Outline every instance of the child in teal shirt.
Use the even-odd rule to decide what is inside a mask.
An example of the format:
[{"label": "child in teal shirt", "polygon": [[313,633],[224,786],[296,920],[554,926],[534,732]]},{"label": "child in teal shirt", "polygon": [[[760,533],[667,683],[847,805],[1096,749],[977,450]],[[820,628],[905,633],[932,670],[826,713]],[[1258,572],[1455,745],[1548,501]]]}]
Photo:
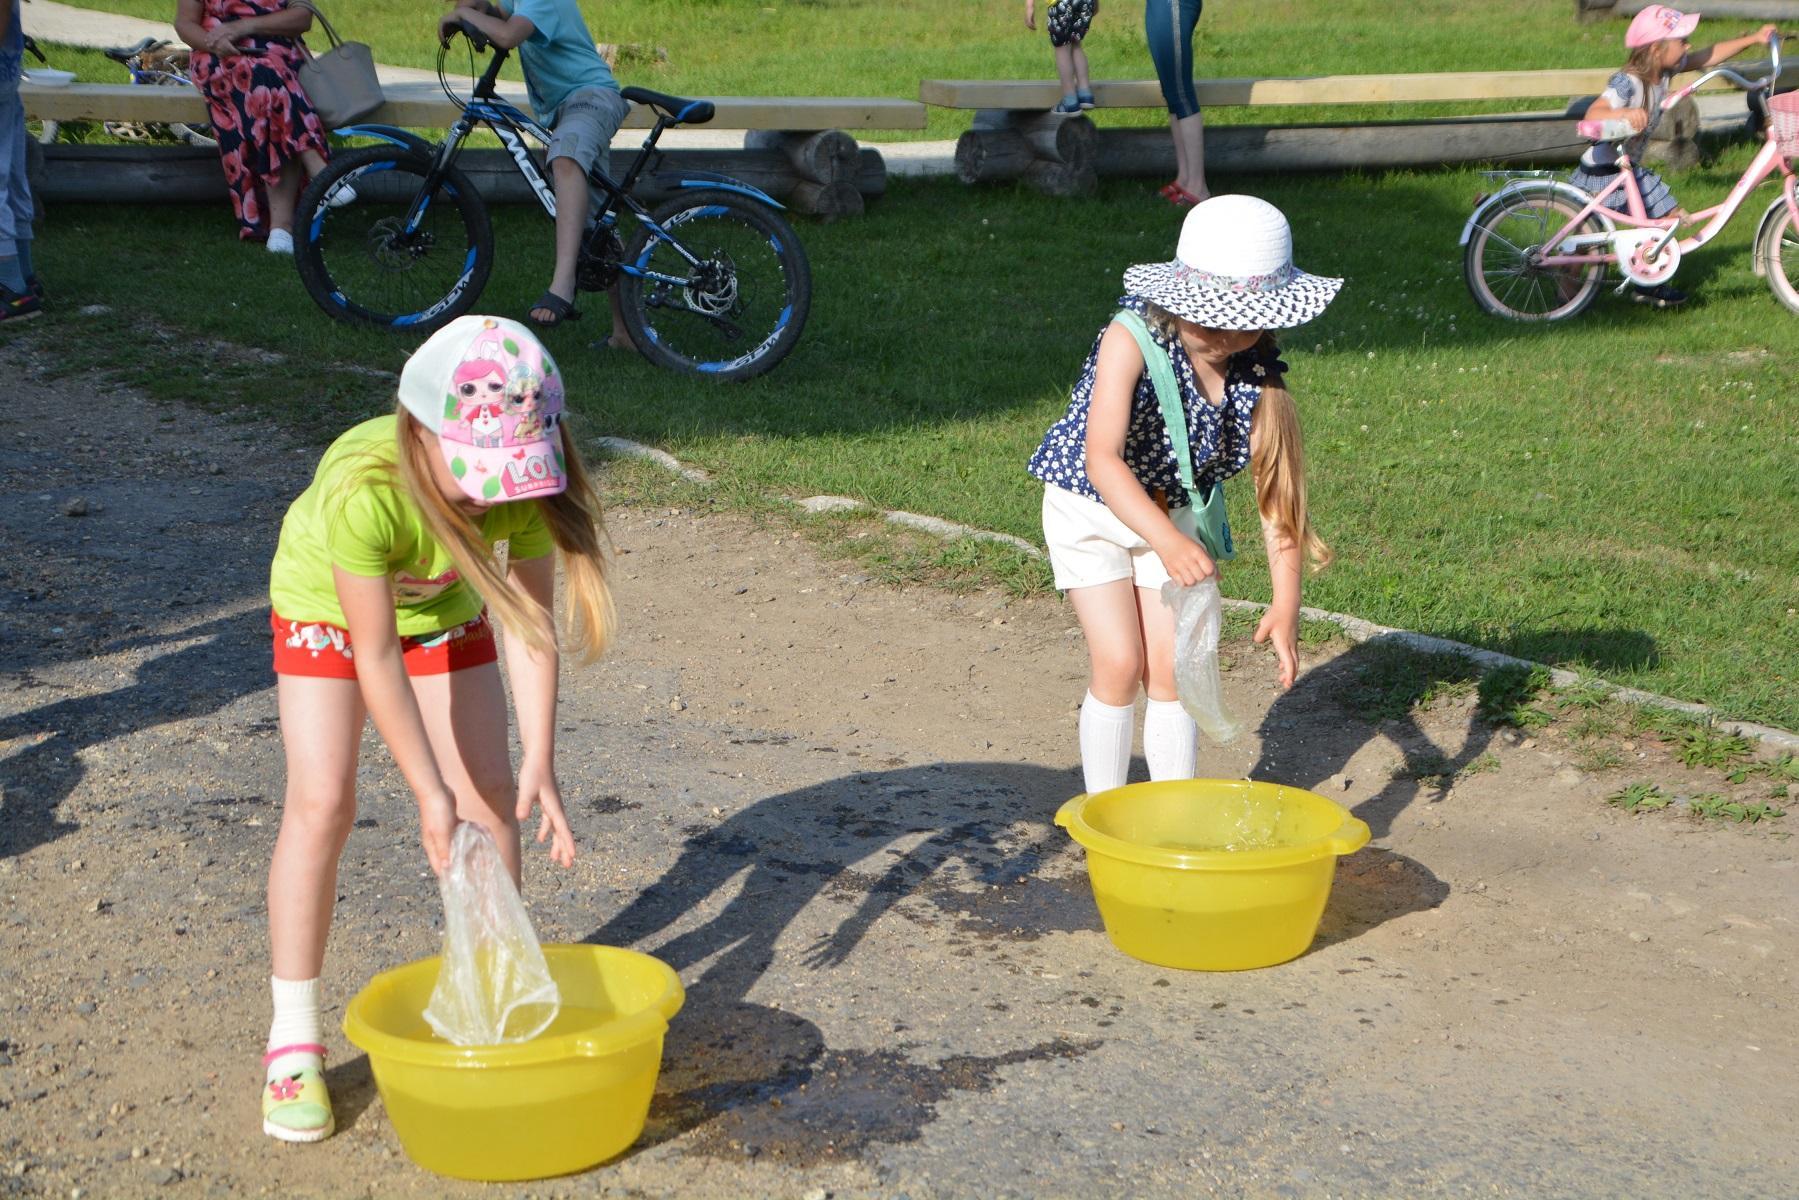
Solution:
[{"label": "child in teal shirt", "polygon": [[[465,22],[502,49],[517,49],[525,73],[530,103],[539,121],[554,132],[547,151],[556,201],[556,258],[552,282],[528,311],[531,322],[546,328],[580,316],[573,304],[580,244],[592,209],[588,173],[597,164],[603,172],[609,167],[609,144],[630,109],[615,78],[600,56],[575,0],[500,0],[499,7],[482,0],[472,0],[457,7],[440,20],[440,39],[447,40],[450,30]],[[629,347],[614,292],[611,345]]]}]

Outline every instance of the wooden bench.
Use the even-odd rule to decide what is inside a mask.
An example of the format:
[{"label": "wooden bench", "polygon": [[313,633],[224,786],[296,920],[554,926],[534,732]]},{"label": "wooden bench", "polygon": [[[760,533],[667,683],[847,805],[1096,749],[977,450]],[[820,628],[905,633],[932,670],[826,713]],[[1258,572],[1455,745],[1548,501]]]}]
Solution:
[{"label": "wooden bench", "polygon": [[[709,97],[717,112],[711,123],[694,128],[745,131],[743,149],[668,149],[663,170],[713,170],[731,174],[762,189],[800,211],[833,217],[860,214],[866,199],[885,190],[885,164],[877,150],[859,146],[845,129],[923,130],[927,111],[921,102],[891,98]],[[187,200],[223,197],[225,187],[215,151],[159,146],[52,146],[46,146],[43,191],[49,200]],[[186,88],[81,83],[49,88],[26,83],[20,89],[27,117],[49,121],[204,122],[207,108],[198,93]],[[446,128],[460,113],[434,82],[385,84],[386,103],[368,121],[410,128]],[[488,198],[501,201],[533,198],[502,150],[464,150],[458,162]],[[652,112],[634,104],[623,126],[647,129],[655,120]],[[502,86],[501,97],[529,111],[523,90]],[[654,187],[644,186],[642,196],[655,199]]]},{"label": "wooden bench", "polygon": [[[1438,103],[1581,97],[1558,111],[1321,125],[1250,126],[1209,124],[1206,133],[1207,168],[1224,171],[1407,167],[1502,159],[1571,162],[1585,145],[1573,128],[1588,99],[1604,88],[1614,69],[1598,69],[1207,79],[1194,81],[1201,107]],[[928,105],[977,110],[973,128],[957,142],[957,175],[971,183],[1023,178],[1052,195],[1092,191],[1098,175],[1171,175],[1174,169],[1173,144],[1166,129],[1097,129],[1087,116],[1049,113],[1059,98],[1060,86],[1052,81],[924,80],[919,97]],[[1698,112],[1689,100],[1666,116],[1657,131],[1657,160],[1686,166],[1697,159]],[[1096,108],[1163,108],[1164,100],[1156,80],[1095,82]]]}]

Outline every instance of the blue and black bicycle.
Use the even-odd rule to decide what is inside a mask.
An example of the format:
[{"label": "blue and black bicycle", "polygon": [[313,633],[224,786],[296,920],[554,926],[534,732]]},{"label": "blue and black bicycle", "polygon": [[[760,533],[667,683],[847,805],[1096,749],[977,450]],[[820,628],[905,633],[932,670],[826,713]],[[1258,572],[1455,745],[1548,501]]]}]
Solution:
[{"label": "blue and black bicycle", "polygon": [[[771,196],[726,175],[694,171],[647,177],[674,197],[650,210],[632,192],[658,159],[657,142],[666,128],[710,120],[713,104],[631,87],[623,97],[654,109],[657,119],[624,177],[616,181],[596,167],[589,175],[599,209],[585,236],[579,268],[579,288],[600,293],[617,284],[625,328],[646,358],[660,366],[722,379],[744,380],[770,370],[792,350],[806,322],[812,289],[808,261],[799,240]],[[455,161],[464,141],[479,124],[493,131],[547,213],[554,217],[555,199],[539,154],[524,139],[547,145],[549,131],[494,93],[495,79],[508,51],[492,46],[493,56],[465,102],[448,83],[440,49],[438,77],[462,113],[440,144],[391,126],[360,125],[335,131],[383,143],[338,152],[302,196],[296,218],[296,260],[302,282],[319,307],[339,320],[424,333],[473,308],[494,266],[495,244],[486,202]],[[478,31],[460,30],[476,51],[490,48]],[[635,223],[628,246],[619,234],[625,216]],[[353,200],[339,192],[350,183]]]}]

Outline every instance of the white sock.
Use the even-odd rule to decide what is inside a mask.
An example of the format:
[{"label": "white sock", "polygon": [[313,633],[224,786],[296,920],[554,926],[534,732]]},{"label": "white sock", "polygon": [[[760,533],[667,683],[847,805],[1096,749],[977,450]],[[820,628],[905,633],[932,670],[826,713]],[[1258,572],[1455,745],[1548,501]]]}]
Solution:
[{"label": "white sock", "polygon": [[[299,1045],[323,1045],[322,1020],[320,1010],[320,980],[316,978],[302,981],[292,981],[271,977],[274,1014],[267,1045],[270,1050]],[[322,1056],[314,1051],[285,1054],[268,1064],[268,1073],[288,1073],[309,1065],[315,1067],[322,1065]]]},{"label": "white sock", "polygon": [[1164,701],[1151,698],[1147,700],[1143,737],[1145,757],[1151,779],[1155,781],[1189,779],[1194,778],[1197,770],[1197,725],[1178,701]]},{"label": "white sock", "polygon": [[289,231],[282,229],[275,229],[270,231],[266,244],[267,252],[290,255],[294,253],[294,243],[292,235]]},{"label": "white sock", "polygon": [[1089,795],[1125,785],[1127,780],[1134,729],[1134,705],[1116,706],[1100,702],[1089,690],[1081,706],[1079,722],[1079,738],[1085,789]]}]

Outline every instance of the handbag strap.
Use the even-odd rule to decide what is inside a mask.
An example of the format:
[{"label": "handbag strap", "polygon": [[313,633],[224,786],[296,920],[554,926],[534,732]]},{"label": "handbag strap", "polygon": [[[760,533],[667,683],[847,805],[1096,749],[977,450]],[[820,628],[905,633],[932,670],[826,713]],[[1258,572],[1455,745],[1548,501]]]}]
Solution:
[{"label": "handbag strap", "polygon": [[1121,310],[1113,318],[1114,322],[1127,329],[1137,342],[1156,393],[1161,413],[1174,450],[1178,474],[1181,482],[1197,503],[1200,499],[1193,476],[1190,443],[1185,411],[1175,373],[1166,352],[1153,338],[1146,324],[1138,314],[1129,310]]},{"label": "handbag strap", "polygon": [[334,50],[340,46],[342,42],[329,20],[312,0],[290,0],[288,7],[303,8],[313,13],[324,30],[331,45]]}]

